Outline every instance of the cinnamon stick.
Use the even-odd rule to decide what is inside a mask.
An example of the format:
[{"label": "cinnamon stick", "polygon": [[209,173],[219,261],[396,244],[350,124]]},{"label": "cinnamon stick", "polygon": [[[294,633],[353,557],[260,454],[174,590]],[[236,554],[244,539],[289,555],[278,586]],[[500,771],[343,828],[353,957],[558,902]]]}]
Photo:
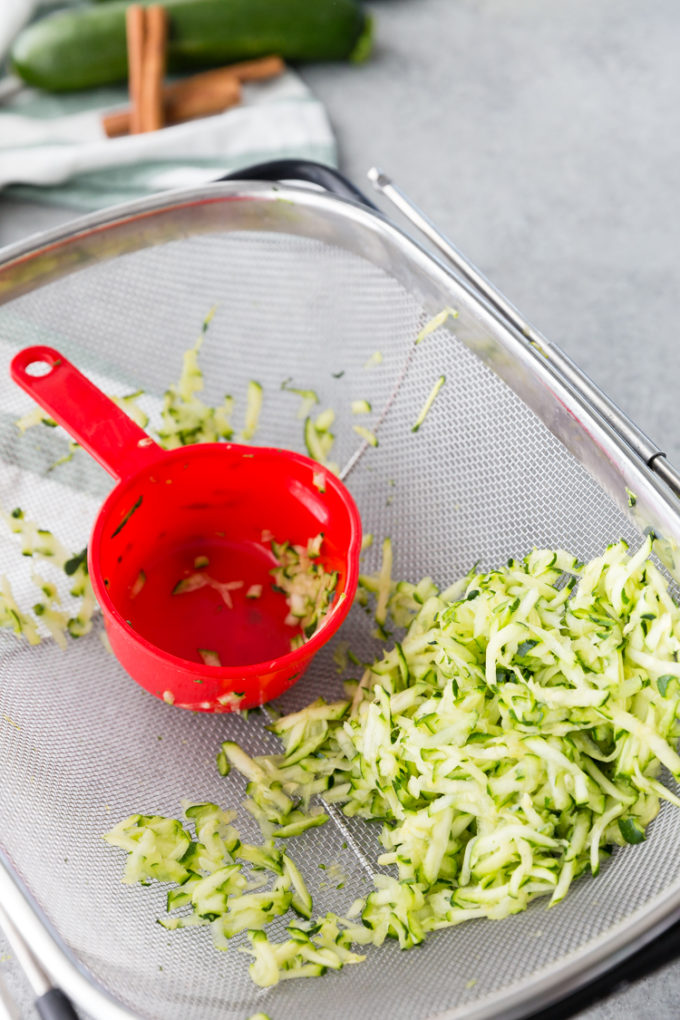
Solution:
[{"label": "cinnamon stick", "polygon": [[[240,83],[265,79],[277,76],[285,70],[285,64],[277,55],[241,62],[201,73],[165,86],[163,90],[163,107],[165,124],[175,124],[197,117],[215,114],[240,102]],[[107,137],[118,137],[132,132],[132,109],[127,109],[106,115],[101,119]]]},{"label": "cinnamon stick", "polygon": [[241,84],[235,76],[226,76],[222,78],[215,78],[207,82],[202,83],[200,87],[188,88],[168,94],[165,98],[164,107],[168,124],[174,124],[224,110],[239,103],[241,96]]},{"label": "cinnamon stick", "polygon": [[179,89],[188,82],[200,80],[206,82],[229,73],[236,77],[242,83],[266,79],[278,76],[285,70],[285,63],[277,54],[264,57],[238,62],[198,74],[191,78],[176,82],[167,87],[171,90]]},{"label": "cinnamon stick", "polygon": [[163,103],[163,82],[166,65],[166,50],[167,24],[166,11],[162,5],[156,4],[146,8],[146,30],[144,40],[142,75],[141,116],[140,131],[145,132],[157,130],[163,127],[164,120]]},{"label": "cinnamon stick", "polygon": [[[168,85],[163,92],[164,121],[167,126],[195,118],[217,113],[239,103],[241,95],[241,88],[238,80],[234,75],[230,74],[206,82],[193,84],[193,78],[181,83],[184,88],[172,91]],[[131,133],[131,109],[126,109],[103,116],[102,122],[106,135],[111,138],[122,136]]]},{"label": "cinnamon stick", "polygon": [[131,105],[130,112],[130,133],[138,133],[141,129],[141,123],[142,109],[141,105],[146,21],[144,8],[137,4],[132,4],[126,10],[126,36],[128,71],[128,86]]}]

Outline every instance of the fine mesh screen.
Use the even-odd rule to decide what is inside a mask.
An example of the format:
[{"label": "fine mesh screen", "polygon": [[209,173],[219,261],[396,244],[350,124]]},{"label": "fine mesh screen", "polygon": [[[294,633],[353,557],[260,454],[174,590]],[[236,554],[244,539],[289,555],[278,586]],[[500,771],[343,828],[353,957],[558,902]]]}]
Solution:
[{"label": "fine mesh screen", "polygon": [[[81,549],[110,480],[81,450],[66,464],[50,468],[68,450],[65,433],[40,426],[20,435],[13,422],[32,405],[8,380],[7,364],[17,348],[42,341],[59,348],[110,394],[144,389],[141,401],[157,425],[162,392],[180,375],[181,359],[211,307],[218,305],[201,354],[208,402],[235,396],[234,426],[242,426],[247,380],[256,379],[265,387],[263,411],[255,442],[304,450],[298,397],[281,389],[281,382],[318,391],[321,408],[337,411],[335,460],[344,465],[360,447],[353,424],[379,425],[379,448],[366,450],[347,477],[367,531],[376,538],[364,561],[367,572],[377,568],[382,537],[393,537],[396,576],[416,580],[426,574],[445,585],[478,561],[487,568],[539,545],[561,545],[586,559],[618,537],[637,538],[625,516],[526,406],[447,330],[441,329],[415,348],[412,341],[428,317],[414,296],[370,262],[331,244],[285,234],[238,232],[184,238],[83,269],[0,307],[1,507],[19,506],[73,550]],[[234,738],[253,754],[278,748],[260,716],[199,716],[168,707],[135,686],[106,650],[96,631],[61,650],[50,640],[30,649],[5,631],[0,634],[0,842],[15,868],[72,952],[112,994],[144,1017],[243,1020],[260,1008],[277,1020],[371,1016],[422,1018],[481,1000],[554,964],[636,911],[677,878],[677,862],[667,849],[680,838],[680,814],[664,805],[647,843],[615,855],[596,880],[580,879],[564,903],[548,913],[539,901],[525,913],[500,922],[476,921],[433,936],[417,950],[402,953],[394,944],[368,951],[366,962],[315,981],[292,981],[259,992],[249,980],[245,937],[237,937],[226,954],[214,951],[207,928],[168,933],[153,921],[164,912],[165,889],[122,886],[122,854],[104,844],[101,834],[130,812],[179,815],[181,798],[210,799],[236,809],[245,789],[237,774],[219,778],[214,759],[221,740]],[[334,812],[330,823],[296,840],[294,850],[314,898],[316,912],[345,911],[354,898],[369,891],[377,828]],[[342,690],[332,656],[334,641],[280,703],[287,709],[301,707],[320,694],[333,698]],[[0,543],[0,573],[6,573],[20,602],[35,601],[31,568],[49,578],[49,567],[23,559],[8,532]],[[366,616],[355,608],[341,633],[363,658],[378,652]],[[447,380],[420,432],[410,428],[438,375]],[[373,413],[359,419],[350,413],[351,400],[370,400]],[[246,838],[258,839],[253,822],[241,811],[238,824]],[[335,863],[343,890],[317,866]]]}]

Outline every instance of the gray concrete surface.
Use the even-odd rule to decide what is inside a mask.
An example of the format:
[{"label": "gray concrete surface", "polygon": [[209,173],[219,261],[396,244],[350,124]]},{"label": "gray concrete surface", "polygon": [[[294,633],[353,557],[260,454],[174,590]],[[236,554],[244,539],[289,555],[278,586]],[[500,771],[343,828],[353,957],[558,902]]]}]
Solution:
[{"label": "gray concrete surface", "polygon": [[[376,48],[373,59],[361,68],[319,66],[305,70],[305,77],[326,103],[340,143],[342,168],[359,184],[373,163],[385,169],[546,335],[561,345],[605,390],[680,465],[680,425],[676,409],[680,356],[676,337],[680,266],[680,139],[679,6],[675,0],[381,0],[375,0]],[[611,994],[606,1000],[578,1014],[580,1020],[663,1019],[680,1016],[680,961]],[[0,199],[0,243],[7,243],[72,217],[72,212]],[[1,963],[15,991],[22,986],[9,960]],[[21,993],[23,1015],[29,1017],[28,997]]]}]

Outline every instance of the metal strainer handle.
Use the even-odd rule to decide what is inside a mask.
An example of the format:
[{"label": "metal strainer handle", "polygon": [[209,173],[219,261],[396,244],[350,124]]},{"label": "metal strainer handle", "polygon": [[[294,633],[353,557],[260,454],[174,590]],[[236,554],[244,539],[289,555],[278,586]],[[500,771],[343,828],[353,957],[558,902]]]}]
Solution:
[{"label": "metal strainer handle", "polygon": [[369,170],[367,176],[377,191],[390,201],[412,224],[438,248],[465,281],[495,309],[497,313],[534,347],[554,364],[577,393],[581,394],[628,446],[669,486],[676,496],[680,496],[680,472],[667,460],[666,455],[642,430],[638,428],[570,358],[524,318],[518,310],[491,282],[436,226],[404,193],[385,173],[374,167]]},{"label": "metal strainer handle", "polygon": [[35,1009],[42,1020],[79,1020],[70,1001],[59,988],[54,987],[50,979],[24,939],[1,904],[0,905],[0,925],[32,989],[37,997],[34,1003]]}]

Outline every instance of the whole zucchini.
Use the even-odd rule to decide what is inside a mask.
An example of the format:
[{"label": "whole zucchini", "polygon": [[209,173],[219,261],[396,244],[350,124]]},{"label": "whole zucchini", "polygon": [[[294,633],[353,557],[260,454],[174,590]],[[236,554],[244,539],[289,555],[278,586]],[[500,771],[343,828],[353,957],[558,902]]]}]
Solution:
[{"label": "whole zucchini", "polygon": [[[366,56],[369,47],[370,23],[355,0],[164,0],[169,20],[168,49],[168,68],[172,71],[198,69],[276,53],[291,62],[356,58]],[[28,84],[51,91],[66,91],[96,87],[125,80],[127,76],[125,21],[126,1],[55,12],[30,25],[19,34],[12,48],[11,61],[14,71]],[[140,0],[147,5],[155,0]]]}]

